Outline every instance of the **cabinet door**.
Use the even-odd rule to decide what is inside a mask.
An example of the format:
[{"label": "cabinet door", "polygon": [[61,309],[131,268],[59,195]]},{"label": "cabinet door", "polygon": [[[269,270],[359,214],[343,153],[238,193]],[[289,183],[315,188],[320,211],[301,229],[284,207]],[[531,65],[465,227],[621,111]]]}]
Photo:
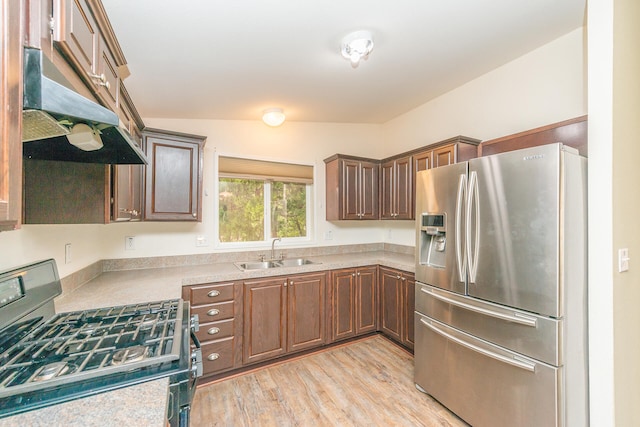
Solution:
[{"label": "cabinet door", "polygon": [[433,150],[433,167],[439,167],[448,165],[452,164],[456,162],[456,158],[455,154],[456,150],[456,145],[447,145]]},{"label": "cabinet door", "polygon": [[96,22],[91,14],[85,0],[54,0],[54,39],[57,43],[57,45],[69,60],[73,62],[76,67],[85,73],[85,78],[95,73],[97,56],[96,49],[99,43],[99,34]]},{"label": "cabinet door", "polygon": [[142,217],[142,184],[144,169],[143,165],[112,165],[112,208],[111,217],[113,221],[123,221],[140,220]]},{"label": "cabinet door", "polygon": [[414,172],[418,172],[423,170],[427,170],[431,168],[432,158],[432,152],[433,151],[429,150],[424,152],[418,153],[413,155],[414,161]]},{"label": "cabinet door", "polygon": [[244,283],[244,320],[243,343],[243,363],[248,364],[268,359],[282,355],[286,352],[287,341],[286,336],[286,278],[276,278],[259,281],[248,281]]},{"label": "cabinet door", "polygon": [[394,219],[414,219],[414,214],[413,209],[414,204],[413,187],[413,176],[412,157],[408,156],[395,161],[395,173],[394,194],[395,204]]},{"label": "cabinet door", "polygon": [[378,193],[379,177],[379,164],[377,163],[361,162],[360,181],[359,189],[360,191],[360,219],[379,219]]},{"label": "cabinet door", "polygon": [[322,345],[325,341],[325,274],[312,274],[289,277],[288,282],[288,317],[287,328],[288,340],[287,351],[295,351]]},{"label": "cabinet door", "polygon": [[115,60],[108,48],[102,37],[98,37],[99,43],[96,58],[96,68],[94,82],[97,89],[98,95],[109,108],[116,111],[119,103],[119,94],[120,82],[119,75]]},{"label": "cabinet door", "polygon": [[392,338],[399,342],[403,341],[402,340],[402,290],[400,273],[394,270],[384,268],[380,268],[380,281],[381,331]]},{"label": "cabinet door", "polygon": [[415,301],[415,275],[408,273],[403,273],[403,294],[405,312],[403,316],[404,325],[403,326],[403,336],[402,343],[413,350],[414,347],[414,329],[415,325],[414,321]]},{"label": "cabinet door", "polygon": [[146,168],[144,220],[164,220],[197,221],[201,220],[202,153],[203,139],[190,139],[177,137],[153,134],[145,136],[145,144],[146,152],[149,163]]},{"label": "cabinet door", "polygon": [[332,325],[332,340],[338,340],[351,337],[355,335],[355,315],[354,311],[355,283],[356,274],[354,269],[346,269],[332,272]]},{"label": "cabinet door", "polygon": [[376,309],[377,267],[370,267],[358,269],[356,275],[356,287],[355,308],[356,322],[355,331],[357,335],[375,331],[377,327],[376,317]]},{"label": "cabinet door", "polygon": [[342,194],[342,207],[343,205],[342,219],[360,219],[360,188],[360,162],[351,160],[342,160],[343,164],[342,173],[342,182],[341,186]]},{"label": "cabinet door", "polygon": [[22,204],[23,175],[22,170],[22,156],[23,144],[21,140],[22,106],[22,69],[21,62],[23,48],[22,43],[22,11],[24,3],[11,0],[0,0],[0,44],[2,48],[0,52],[0,231],[16,229],[20,227]]},{"label": "cabinet door", "polygon": [[396,210],[394,194],[395,174],[395,161],[389,161],[382,164],[380,168],[380,219],[393,219]]}]

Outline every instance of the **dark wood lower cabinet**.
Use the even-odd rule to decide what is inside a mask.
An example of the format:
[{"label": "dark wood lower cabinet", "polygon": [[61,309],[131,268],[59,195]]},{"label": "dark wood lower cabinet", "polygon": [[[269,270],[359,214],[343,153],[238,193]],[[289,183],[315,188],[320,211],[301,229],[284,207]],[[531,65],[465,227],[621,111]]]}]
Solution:
[{"label": "dark wood lower cabinet", "polygon": [[407,347],[413,349],[414,345],[414,332],[413,313],[415,309],[415,276],[411,273],[401,271],[380,266],[380,331],[384,334]]},{"label": "dark wood lower cabinet", "polygon": [[183,286],[182,297],[191,303],[191,313],[199,316],[200,328],[196,334],[201,342],[205,377],[218,378],[236,371],[240,368],[357,336],[379,331],[408,348],[413,348],[413,322],[415,279],[411,273],[374,265],[363,267],[248,280],[241,282],[222,282]]},{"label": "dark wood lower cabinet", "polygon": [[397,341],[402,341],[402,284],[400,272],[384,268],[380,268],[380,313],[381,315],[380,328],[382,332]]},{"label": "dark wood lower cabinet", "polygon": [[326,281],[324,273],[319,273],[257,280],[244,282],[244,322],[243,345],[243,364],[250,364],[280,356],[288,353],[323,345],[325,341],[325,292]]},{"label": "dark wood lower cabinet", "polygon": [[331,273],[331,289],[332,311],[331,321],[332,329],[331,340],[335,341],[352,337],[370,332],[376,331],[377,327],[376,314],[377,292],[377,266],[363,268],[336,270]]}]

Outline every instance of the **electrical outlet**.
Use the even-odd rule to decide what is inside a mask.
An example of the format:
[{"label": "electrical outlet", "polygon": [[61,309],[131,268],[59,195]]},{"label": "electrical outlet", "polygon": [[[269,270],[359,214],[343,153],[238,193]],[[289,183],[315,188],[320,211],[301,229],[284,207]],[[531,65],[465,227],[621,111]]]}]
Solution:
[{"label": "electrical outlet", "polygon": [[324,235],[324,239],[327,240],[332,240],[333,238],[332,232],[330,229],[329,231],[325,231]]},{"label": "electrical outlet", "polygon": [[196,247],[205,247],[209,245],[207,237],[202,235],[200,235],[196,237]]},{"label": "electrical outlet", "polygon": [[135,236],[125,236],[125,250],[135,250]]},{"label": "electrical outlet", "polygon": [[65,243],[65,264],[69,264],[71,261],[71,243],[67,243],[66,245]]}]

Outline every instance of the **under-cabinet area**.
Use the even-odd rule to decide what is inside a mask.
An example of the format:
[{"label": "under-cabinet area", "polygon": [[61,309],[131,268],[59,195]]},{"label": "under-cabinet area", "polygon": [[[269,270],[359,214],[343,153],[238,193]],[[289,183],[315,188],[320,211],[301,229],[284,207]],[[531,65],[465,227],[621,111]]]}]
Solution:
[{"label": "under-cabinet area", "polygon": [[[182,286],[182,297],[190,302],[193,313],[198,315],[200,329],[196,334],[201,344],[204,367],[204,379],[218,379],[256,364],[264,365],[290,355],[379,332],[409,350],[413,349],[413,273],[376,264],[349,268],[330,269],[330,264],[318,271]],[[395,282],[390,284],[391,276]]]}]

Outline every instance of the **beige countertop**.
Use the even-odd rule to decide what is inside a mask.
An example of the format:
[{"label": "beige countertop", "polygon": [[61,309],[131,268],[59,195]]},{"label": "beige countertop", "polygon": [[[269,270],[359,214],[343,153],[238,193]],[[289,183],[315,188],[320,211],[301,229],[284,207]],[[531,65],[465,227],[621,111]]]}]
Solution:
[{"label": "beige countertop", "polygon": [[166,425],[166,418],[168,387],[168,378],[163,378],[79,399],[5,418],[0,419],[0,427],[31,426],[102,427],[142,426],[149,427],[161,427]]},{"label": "beige countertop", "polygon": [[153,268],[106,272],[75,290],[55,298],[56,312],[64,312],[126,304],[181,298],[181,286],[213,282],[243,280],[253,278],[280,276],[378,264],[410,272],[415,272],[414,257],[410,255],[380,251],[304,257],[316,263],[294,267],[283,267],[262,270],[242,271],[231,262],[186,266]]},{"label": "beige countertop", "polygon": [[[305,257],[315,263],[302,266],[248,271],[242,271],[231,262],[225,262],[199,265],[150,268],[106,272],[76,289],[63,294],[55,300],[56,312],[66,312],[94,308],[162,300],[180,298],[182,286],[206,283],[288,275],[372,265],[376,264],[411,272],[415,271],[414,256],[384,251],[363,252]],[[21,425],[110,426],[131,425],[164,426],[167,403],[168,379],[161,379],[29,412],[0,420],[0,427],[7,425]]]}]

